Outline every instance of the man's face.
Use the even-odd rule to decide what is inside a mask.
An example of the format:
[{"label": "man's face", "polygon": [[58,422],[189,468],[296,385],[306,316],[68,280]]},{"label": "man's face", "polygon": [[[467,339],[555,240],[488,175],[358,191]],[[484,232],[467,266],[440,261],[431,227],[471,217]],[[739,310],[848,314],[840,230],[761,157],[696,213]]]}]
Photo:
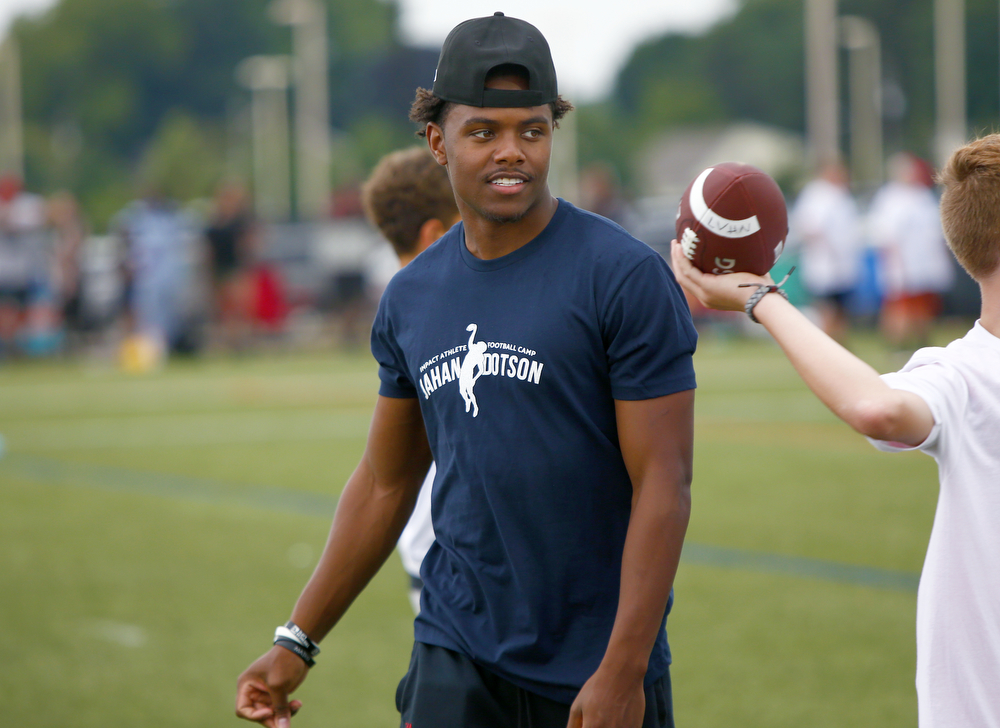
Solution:
[{"label": "man's face", "polygon": [[[432,151],[440,163],[447,165],[451,182],[460,206],[486,220],[499,223],[519,221],[540,202],[548,199],[547,176],[551,152],[553,124],[551,108],[547,105],[521,108],[483,108],[456,104],[442,121],[444,129],[434,124],[429,125],[428,138]],[[517,77],[501,76],[487,83],[488,88],[509,89],[524,89],[527,85]]]}]

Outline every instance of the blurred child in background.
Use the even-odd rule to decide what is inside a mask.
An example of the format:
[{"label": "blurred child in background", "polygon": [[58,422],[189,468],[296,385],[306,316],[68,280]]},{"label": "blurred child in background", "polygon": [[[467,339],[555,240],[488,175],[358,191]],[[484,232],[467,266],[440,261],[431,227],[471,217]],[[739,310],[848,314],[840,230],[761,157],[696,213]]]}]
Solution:
[{"label": "blurred child in background", "polygon": [[254,295],[252,270],[259,231],[250,207],[246,189],[241,183],[232,180],[223,183],[216,192],[212,217],[204,234],[206,240],[218,339],[225,347],[240,350],[248,346],[252,323],[252,312]]},{"label": "blurred child in background", "polygon": [[46,216],[44,199],[23,189],[21,180],[17,175],[6,173],[0,176],[0,359],[16,354],[22,343],[19,336],[29,319],[32,308],[45,298],[47,282],[47,263],[45,230]]},{"label": "blurred child in background", "polygon": [[[362,188],[362,204],[367,217],[391,244],[401,267],[405,266],[434,242],[459,220],[459,213],[447,174],[425,147],[414,147],[389,154],[380,161]],[[421,489],[413,513],[399,538],[397,546],[405,569],[410,578],[410,599],[413,610],[419,614],[421,589],[420,566],[434,538],[430,497],[436,470],[432,463]]]},{"label": "blurred child in background", "polygon": [[131,371],[144,371],[162,363],[168,355],[172,341],[178,330],[185,280],[186,249],[192,230],[192,222],[176,203],[168,199],[155,187],[150,187],[143,198],[135,201],[119,214],[115,226],[123,240],[126,252],[125,271],[127,286],[127,321],[130,335],[124,343],[121,354],[123,367]]}]

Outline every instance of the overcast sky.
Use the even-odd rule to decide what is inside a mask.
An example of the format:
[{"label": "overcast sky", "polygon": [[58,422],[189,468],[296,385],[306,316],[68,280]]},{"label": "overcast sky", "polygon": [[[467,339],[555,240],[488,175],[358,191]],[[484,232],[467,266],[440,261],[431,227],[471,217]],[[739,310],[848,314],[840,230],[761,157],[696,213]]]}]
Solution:
[{"label": "overcast sky", "polygon": [[[419,45],[439,47],[452,26],[468,18],[489,15],[498,10],[526,20],[537,26],[547,38],[552,50],[560,85],[560,91],[576,101],[594,100],[609,91],[616,74],[635,46],[644,40],[667,31],[698,32],[733,10],[736,0],[579,0],[573,3],[551,0],[398,0],[401,10],[401,22],[405,41]],[[55,0],[0,0],[0,35],[4,34],[11,18],[22,11],[39,12],[55,4]]]},{"label": "overcast sky", "polygon": [[15,16],[25,12],[37,12],[45,9],[54,4],[54,0],[0,0],[0,37],[5,36],[10,22]]}]

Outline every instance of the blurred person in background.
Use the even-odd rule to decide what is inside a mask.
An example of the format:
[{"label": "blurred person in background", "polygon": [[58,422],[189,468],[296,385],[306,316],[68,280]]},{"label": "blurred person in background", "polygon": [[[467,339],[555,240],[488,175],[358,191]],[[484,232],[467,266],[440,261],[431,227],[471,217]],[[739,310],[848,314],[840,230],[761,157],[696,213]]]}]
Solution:
[{"label": "blurred person in background", "polygon": [[48,200],[48,218],[54,243],[52,283],[63,324],[69,334],[81,330],[85,325],[83,312],[81,262],[86,230],[76,198],[69,191],[59,191]]},{"label": "blurred person in background", "polygon": [[218,340],[225,347],[237,350],[245,349],[250,340],[254,299],[253,265],[258,241],[259,229],[251,209],[245,185],[237,181],[229,180],[220,185],[216,193],[212,215],[204,234],[207,244],[208,262]]},{"label": "blurred person in background", "polygon": [[128,335],[121,352],[123,366],[129,371],[145,371],[163,362],[178,328],[185,269],[186,246],[191,230],[191,222],[181,209],[154,187],[150,187],[142,199],[134,201],[119,214],[115,226],[123,242],[125,251],[126,303],[126,323]]},{"label": "blurred person in background", "polygon": [[0,174],[0,359],[17,354],[19,339],[31,317],[32,310],[45,300],[48,275],[45,234],[46,214],[44,198],[23,190],[21,179],[13,173]]},{"label": "blurred person in background", "polygon": [[621,190],[621,185],[618,173],[611,165],[603,162],[595,162],[582,169],[579,183],[581,207],[611,220],[628,229],[632,223],[632,213]]},{"label": "blurred person in background", "polygon": [[65,333],[62,306],[63,297],[60,264],[61,240],[54,226],[49,203],[39,196],[33,196],[32,206],[36,219],[29,235],[31,293],[24,324],[18,337],[19,346],[24,353],[30,356],[43,356],[53,354],[62,349]]},{"label": "blurred person in background", "polygon": [[800,193],[791,211],[789,222],[789,246],[799,251],[803,286],[814,299],[814,304],[820,316],[820,327],[829,335],[842,343],[846,338],[849,325],[847,300],[859,281],[861,272],[862,230],[858,207],[849,190],[847,170],[840,161],[829,161],[822,165],[819,176],[807,184]]},{"label": "blurred person in background", "polygon": [[884,296],[881,314],[881,328],[886,339],[897,348],[915,349],[927,345],[931,327],[941,308],[942,294],[949,290],[954,281],[955,273],[941,227],[938,201],[933,192],[933,172],[928,163],[906,152],[894,155],[889,161],[890,181],[878,191],[872,201],[868,217],[871,238],[879,253],[880,282]]},{"label": "blurred person in background", "polygon": [[[461,219],[445,167],[439,165],[426,147],[415,147],[389,154],[380,161],[361,189],[361,200],[366,217],[390,243],[398,259],[399,267],[405,267]],[[422,485],[412,514],[397,543],[404,568],[410,578],[410,600],[415,613],[420,612],[420,595],[423,584],[420,575],[420,566],[435,537],[431,517],[431,492],[437,468],[432,463]]]}]

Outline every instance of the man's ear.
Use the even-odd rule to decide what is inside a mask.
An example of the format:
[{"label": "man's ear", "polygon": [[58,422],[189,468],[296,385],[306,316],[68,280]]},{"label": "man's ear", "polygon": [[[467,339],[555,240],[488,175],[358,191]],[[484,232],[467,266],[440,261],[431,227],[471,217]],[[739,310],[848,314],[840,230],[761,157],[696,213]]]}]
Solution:
[{"label": "man's ear", "polygon": [[425,130],[427,143],[429,148],[439,165],[447,166],[447,156],[445,148],[443,129],[437,124],[433,122],[428,122]]}]

